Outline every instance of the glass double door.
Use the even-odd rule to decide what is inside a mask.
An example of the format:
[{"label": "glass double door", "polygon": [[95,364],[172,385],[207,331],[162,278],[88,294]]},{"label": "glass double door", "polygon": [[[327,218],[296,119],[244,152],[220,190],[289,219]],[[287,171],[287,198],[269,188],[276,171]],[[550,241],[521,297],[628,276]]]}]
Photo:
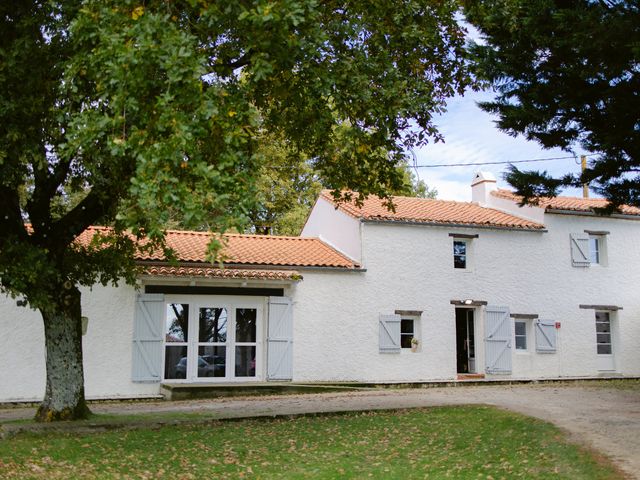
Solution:
[{"label": "glass double door", "polygon": [[259,303],[236,301],[200,301],[169,301],[166,305],[165,330],[164,378],[170,380],[208,381],[254,379],[258,376],[260,366],[259,355],[262,309]]}]

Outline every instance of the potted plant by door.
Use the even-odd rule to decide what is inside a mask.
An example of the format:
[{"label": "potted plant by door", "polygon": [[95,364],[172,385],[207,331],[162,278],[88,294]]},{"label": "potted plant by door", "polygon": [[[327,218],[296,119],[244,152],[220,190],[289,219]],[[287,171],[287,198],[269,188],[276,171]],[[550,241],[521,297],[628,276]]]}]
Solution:
[{"label": "potted plant by door", "polygon": [[411,350],[412,352],[416,352],[418,348],[419,344],[419,340],[417,338],[413,337],[412,336],[411,343]]}]

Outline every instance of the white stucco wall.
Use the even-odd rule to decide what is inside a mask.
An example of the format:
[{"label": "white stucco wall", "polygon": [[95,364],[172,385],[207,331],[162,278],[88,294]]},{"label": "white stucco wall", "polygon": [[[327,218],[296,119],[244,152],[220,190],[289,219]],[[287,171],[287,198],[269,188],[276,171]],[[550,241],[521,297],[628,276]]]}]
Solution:
[{"label": "white stucco wall", "polygon": [[0,295],[0,331],[2,331],[2,339],[0,345],[0,397],[0,401],[30,399],[43,397],[45,385],[44,356],[44,334],[41,317],[38,312],[25,308],[16,306],[16,300]]},{"label": "white stucco wall", "polygon": [[301,233],[302,237],[317,237],[324,241],[357,262],[362,262],[360,230],[360,221],[335,208],[330,202],[320,197],[314,206]]},{"label": "white stucco wall", "polygon": [[497,197],[494,196],[489,193],[487,197],[488,200],[485,206],[492,208],[543,224],[545,223],[545,209],[536,206],[527,205],[520,207],[514,202],[510,200]]},{"label": "white stucco wall", "polygon": [[[91,290],[85,289],[82,293],[82,303],[83,315],[89,318],[88,332],[83,338],[84,369],[85,375],[85,393],[88,398],[104,398],[133,397],[154,395],[158,394],[158,384],[132,383],[131,378],[133,316],[136,291],[131,286],[109,287],[96,286]],[[38,312],[22,307],[17,307],[15,300],[2,296],[0,300],[0,328],[4,333],[0,351],[0,363],[6,368],[0,369],[0,401],[11,401],[40,400],[44,394],[45,384],[45,356],[42,320]]]},{"label": "white stucco wall", "polygon": [[[596,217],[546,214],[547,233],[534,233],[480,229],[460,229],[363,223],[363,251],[367,272],[346,274],[306,272],[304,280],[296,288],[294,380],[413,381],[452,378],[456,375],[455,339],[455,309],[450,300],[475,299],[510,308],[511,313],[537,314],[540,318],[562,322],[558,331],[558,351],[554,354],[536,353],[533,327],[529,329],[528,352],[513,352],[513,378],[536,378],[598,375],[594,310],[579,309],[580,304],[618,305],[624,309],[612,315],[614,332],[614,346],[617,374],[640,375],[640,248],[640,222]],[[423,310],[420,326],[421,347],[418,353],[382,354],[378,353],[378,315],[396,310]],[[571,266],[569,233],[579,233],[586,229],[611,231],[607,237],[608,265],[579,268]],[[476,233],[480,236],[472,241],[472,268],[467,271],[453,269],[452,240],[448,233]],[[476,339],[478,371],[484,372],[484,320],[481,307],[476,312]]]}]

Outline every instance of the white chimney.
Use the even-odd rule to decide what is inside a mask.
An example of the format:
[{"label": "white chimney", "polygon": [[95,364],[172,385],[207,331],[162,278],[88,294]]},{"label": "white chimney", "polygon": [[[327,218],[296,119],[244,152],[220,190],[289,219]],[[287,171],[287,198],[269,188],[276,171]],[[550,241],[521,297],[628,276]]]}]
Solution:
[{"label": "white chimney", "polygon": [[479,204],[481,206],[485,206],[492,202],[490,198],[491,192],[497,190],[497,184],[495,176],[489,172],[483,172],[481,171],[476,173],[471,184],[472,192],[472,202]]}]

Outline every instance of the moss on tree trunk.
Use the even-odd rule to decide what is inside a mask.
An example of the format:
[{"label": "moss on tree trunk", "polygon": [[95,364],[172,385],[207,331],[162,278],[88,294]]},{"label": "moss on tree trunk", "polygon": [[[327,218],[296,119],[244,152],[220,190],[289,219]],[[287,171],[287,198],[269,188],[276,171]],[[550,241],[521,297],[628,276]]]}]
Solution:
[{"label": "moss on tree trunk", "polygon": [[63,287],[59,301],[49,309],[41,310],[44,323],[46,355],[46,390],[44,399],[38,409],[35,417],[37,421],[46,422],[81,419],[87,418],[90,413],[85,400],[83,366],[80,291],[74,287],[67,288]]}]

